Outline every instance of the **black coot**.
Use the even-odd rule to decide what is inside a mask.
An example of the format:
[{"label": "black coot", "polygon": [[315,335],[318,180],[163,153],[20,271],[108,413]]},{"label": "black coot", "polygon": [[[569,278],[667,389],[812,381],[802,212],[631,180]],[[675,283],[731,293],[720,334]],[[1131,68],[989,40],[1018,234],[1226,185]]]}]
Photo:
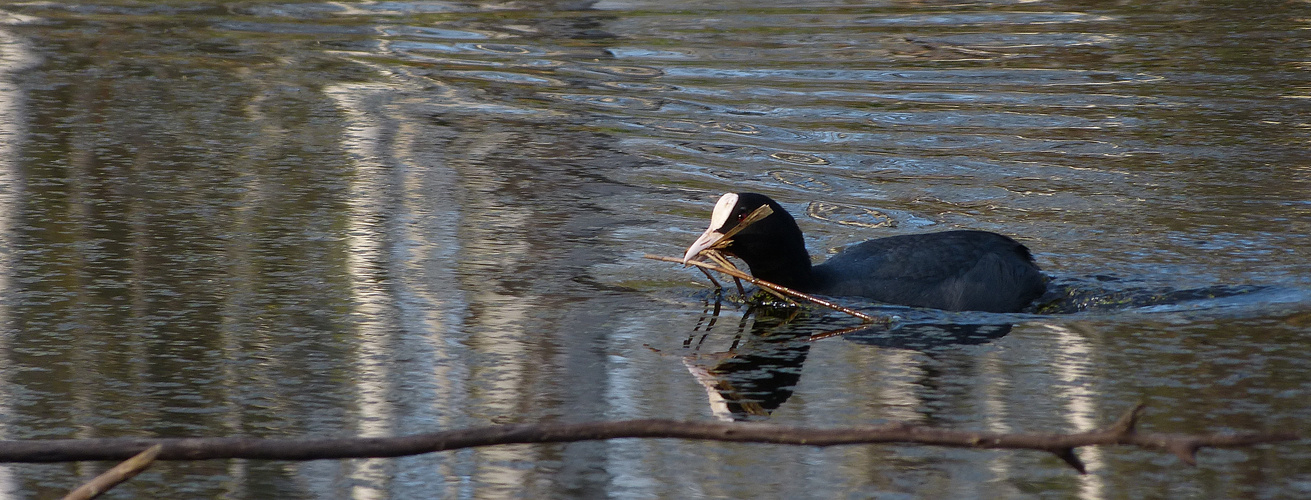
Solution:
[{"label": "black coot", "polygon": [[[713,248],[744,260],[755,277],[804,292],[834,296],[859,296],[884,303],[949,310],[971,310],[995,312],[1014,312],[1020,310],[1045,292],[1045,280],[1027,248],[1008,237],[990,232],[963,230],[879,238],[849,247],[822,264],[812,266],[801,232],[792,216],[768,196],[752,193],[729,193],[722,196],[714,209],[710,226],[686,252],[685,261],[697,258],[702,251]],[[768,205],[773,213],[749,224],[725,240],[723,236],[763,205]]]}]

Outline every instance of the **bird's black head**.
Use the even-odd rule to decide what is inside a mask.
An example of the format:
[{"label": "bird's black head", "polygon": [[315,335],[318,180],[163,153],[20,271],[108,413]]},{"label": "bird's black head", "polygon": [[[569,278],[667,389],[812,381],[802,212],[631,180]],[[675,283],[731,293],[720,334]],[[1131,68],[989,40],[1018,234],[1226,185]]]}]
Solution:
[{"label": "bird's black head", "polygon": [[[727,193],[720,198],[713,211],[710,226],[686,252],[685,261],[694,259],[704,250],[713,248],[741,259],[746,262],[755,277],[793,288],[809,278],[810,262],[801,232],[792,216],[775,201],[764,195],[753,193]],[[761,206],[768,206],[773,213],[757,220],[751,217]]]}]

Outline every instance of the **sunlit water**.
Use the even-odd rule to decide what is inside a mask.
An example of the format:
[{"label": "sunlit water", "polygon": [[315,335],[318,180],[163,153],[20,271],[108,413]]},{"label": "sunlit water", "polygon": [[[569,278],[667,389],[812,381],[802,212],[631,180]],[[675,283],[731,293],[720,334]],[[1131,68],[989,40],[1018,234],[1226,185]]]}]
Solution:
[{"label": "sunlit water", "polygon": [[[9,3],[0,6],[0,425],[5,438],[144,436],[381,436],[504,423],[643,418],[741,418],[821,427],[896,421],[993,431],[1077,431],[1105,424],[1140,401],[1151,405],[1144,428],[1166,432],[1304,430],[1311,421],[1311,121],[1311,7],[1297,2],[1023,2],[674,3],[670,2]],[[1304,443],[1202,452],[1197,469],[1161,453],[1119,448],[1083,449],[1087,477],[1042,453],[878,446],[815,448],[623,439],[611,442],[489,448],[392,460],[162,463],[109,494],[116,498],[692,498],[1290,498],[1311,495],[1311,449]],[[701,274],[641,255],[679,255],[703,228],[720,192],[769,193],[798,217],[816,258],[872,237],[960,227],[1011,234],[1031,248],[1056,287],[1047,309],[1005,316],[854,306],[900,318],[896,328],[826,336],[856,322],[815,310],[786,322],[723,302],[718,318]],[[8,466],[0,479],[10,498],[46,498],[63,494],[105,467],[87,463]]]}]

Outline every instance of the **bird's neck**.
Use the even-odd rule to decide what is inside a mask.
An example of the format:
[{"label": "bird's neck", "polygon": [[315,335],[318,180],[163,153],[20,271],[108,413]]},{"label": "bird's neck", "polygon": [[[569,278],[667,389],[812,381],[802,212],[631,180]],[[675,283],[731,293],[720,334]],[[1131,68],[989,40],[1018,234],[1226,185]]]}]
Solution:
[{"label": "bird's neck", "polygon": [[802,239],[798,236],[794,241],[777,241],[767,244],[751,245],[746,252],[734,250],[737,256],[747,263],[752,275],[756,278],[801,291],[808,289],[813,278],[810,257]]}]

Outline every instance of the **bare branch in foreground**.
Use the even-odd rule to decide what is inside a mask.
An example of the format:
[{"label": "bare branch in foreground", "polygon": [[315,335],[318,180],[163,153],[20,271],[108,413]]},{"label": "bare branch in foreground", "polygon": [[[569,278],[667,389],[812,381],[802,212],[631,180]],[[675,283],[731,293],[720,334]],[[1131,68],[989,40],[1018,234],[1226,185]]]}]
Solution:
[{"label": "bare branch in foreground", "polygon": [[[872,316],[808,294],[804,293],[766,281],[755,278],[739,270],[697,261],[688,261],[686,265],[692,265],[726,274],[749,282],[760,287],[769,289],[787,296],[800,299],[859,318],[867,322],[889,323],[890,319]],[[684,264],[683,260],[678,258],[644,254],[644,258],[655,260]]]},{"label": "bare branch in foreground", "polygon": [[1293,433],[1208,434],[1204,435],[1137,433],[1134,428],[1143,408],[1139,405],[1110,427],[1088,432],[1066,434],[1044,433],[988,433],[934,428],[905,424],[818,429],[757,423],[661,420],[506,425],[386,438],[348,438],[297,440],[241,438],[139,438],[62,440],[0,441],[0,462],[51,462],[97,460],[122,460],[156,444],[163,445],[157,460],[257,459],[274,460],[304,460],[396,457],[475,447],[528,443],[555,443],[626,438],[667,438],[815,446],[898,443],[970,448],[1039,450],[1056,454],[1081,473],[1085,470],[1073,451],[1084,446],[1126,445],[1173,452],[1187,463],[1195,464],[1195,451],[1204,447],[1238,447],[1300,439]]},{"label": "bare branch in foreground", "polygon": [[162,449],[162,445],[156,444],[110,469],[66,495],[62,500],[89,500],[97,497],[123,482],[139,474],[152,464]]}]

